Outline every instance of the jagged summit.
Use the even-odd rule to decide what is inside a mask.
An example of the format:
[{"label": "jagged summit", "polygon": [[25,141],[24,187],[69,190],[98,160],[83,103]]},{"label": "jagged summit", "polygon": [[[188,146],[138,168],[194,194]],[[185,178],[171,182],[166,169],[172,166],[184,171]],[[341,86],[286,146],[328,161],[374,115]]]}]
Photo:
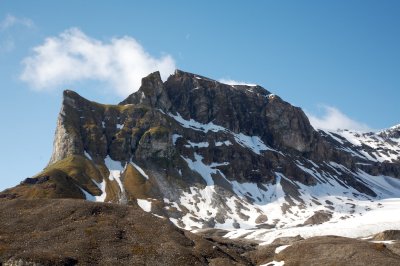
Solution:
[{"label": "jagged summit", "polygon": [[400,195],[400,183],[399,146],[395,135],[386,139],[380,136],[354,134],[348,131],[332,132],[314,130],[303,111],[259,86],[229,85],[198,75],[178,70],[163,83],[158,71],[143,78],[141,88],[117,105],[100,104],[86,99],[71,91],[66,91],[58,120],[50,164],[42,172],[18,186],[3,192],[2,197],[20,198],[81,198],[96,201],[138,205],[146,211],[168,219],[178,226],[186,229],[205,228],[287,228],[319,223],[338,223],[378,208],[373,202]]}]

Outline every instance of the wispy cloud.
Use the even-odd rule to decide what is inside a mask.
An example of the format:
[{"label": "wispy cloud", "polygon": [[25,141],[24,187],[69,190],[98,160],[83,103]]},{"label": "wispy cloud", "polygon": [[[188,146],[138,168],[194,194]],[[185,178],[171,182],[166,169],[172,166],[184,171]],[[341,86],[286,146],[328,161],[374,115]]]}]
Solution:
[{"label": "wispy cloud", "polygon": [[132,37],[126,36],[119,38],[113,38],[106,43],[90,37],[77,28],[72,28],[65,31],[58,36],[46,38],[43,44],[33,48],[33,54],[22,61],[24,68],[20,77],[24,81],[28,83],[35,89],[40,91],[47,90],[53,90],[64,85],[71,85],[75,82],[85,80],[94,80],[108,83],[118,95],[125,96],[137,90],[140,86],[142,78],[152,72],[159,70],[163,79],[167,78],[169,74],[173,73],[175,69],[175,60],[169,55],[164,55],[160,58],[156,58],[146,52],[142,46]]},{"label": "wispy cloud", "polygon": [[219,79],[218,81],[225,84],[232,85],[243,85],[252,86],[256,86],[256,84],[240,81],[238,81],[230,79]]},{"label": "wispy cloud", "polygon": [[308,119],[309,117],[310,122],[314,128],[327,130],[348,129],[362,131],[373,131],[367,124],[353,120],[338,109],[334,107],[325,105],[320,105],[323,110],[323,114],[319,116],[313,114],[307,113]]},{"label": "wispy cloud", "polygon": [[33,28],[34,26],[34,24],[32,20],[28,18],[22,17],[17,17],[10,14],[8,14],[0,23],[0,30],[4,31],[15,26],[21,26],[29,28]]}]

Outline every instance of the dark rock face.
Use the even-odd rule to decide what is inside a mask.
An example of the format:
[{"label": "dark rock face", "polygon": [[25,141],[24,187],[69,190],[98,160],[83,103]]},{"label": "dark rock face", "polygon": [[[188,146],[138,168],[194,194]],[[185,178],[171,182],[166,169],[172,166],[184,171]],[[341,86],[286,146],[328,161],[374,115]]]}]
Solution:
[{"label": "dark rock face", "polygon": [[192,119],[204,124],[212,122],[222,126],[236,133],[259,136],[269,144],[280,147],[294,149],[301,152],[310,151],[313,139],[314,131],[302,110],[291,105],[259,86],[249,86],[239,85],[231,86],[200,76],[177,70],[163,85],[158,71],[143,79],[143,84],[139,93],[133,94],[120,104],[132,104],[147,103],[166,112],[179,113],[186,119]]},{"label": "dark rock face", "polygon": [[[398,161],[374,161],[367,156],[374,156],[377,151],[368,146],[355,147],[340,134],[314,130],[304,112],[259,86],[228,85],[197,75],[178,70],[163,83],[157,71],[142,79],[142,87],[118,105],[108,105],[92,102],[71,91],[65,91],[62,108],[58,119],[53,153],[48,167],[36,177],[24,181],[21,185],[3,192],[1,198],[79,198],[133,204],[139,199],[151,200],[151,212],[170,218],[178,225],[187,229],[214,227],[244,227],[273,228],[287,225],[288,221],[298,219],[298,223],[290,226],[328,221],[328,214],[359,199],[386,198],[386,192],[370,185],[370,176],[388,175],[394,178],[400,178],[400,167]],[[397,136],[399,130],[395,128],[372,138],[393,142],[394,150],[397,144],[393,139]],[[313,206],[317,213],[305,217],[300,210]],[[279,204],[280,214],[271,214],[267,204]],[[333,204],[328,204],[318,197],[325,197]],[[284,221],[283,216],[291,218]]]}]

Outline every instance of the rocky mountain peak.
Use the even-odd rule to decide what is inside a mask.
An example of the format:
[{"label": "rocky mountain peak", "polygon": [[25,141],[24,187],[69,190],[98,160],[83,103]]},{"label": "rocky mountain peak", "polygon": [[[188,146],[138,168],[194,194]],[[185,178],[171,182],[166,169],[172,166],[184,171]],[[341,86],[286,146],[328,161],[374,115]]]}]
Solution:
[{"label": "rocky mountain peak", "polygon": [[379,131],[379,135],[383,137],[383,138],[387,138],[398,139],[400,138],[400,124],[395,126],[394,126],[388,129],[384,130],[380,132]]},{"label": "rocky mountain peak", "polygon": [[141,88],[119,104],[146,104],[174,114],[178,113],[185,119],[192,119],[204,123],[213,122],[237,133],[243,133],[265,137],[266,141],[273,145],[278,145],[284,148],[291,148],[301,152],[305,152],[311,149],[314,131],[302,110],[292,106],[260,86],[234,85],[229,85],[198,75],[182,71],[177,69],[174,74],[169,77],[167,81],[163,83],[158,72],[153,73],[143,79]]}]

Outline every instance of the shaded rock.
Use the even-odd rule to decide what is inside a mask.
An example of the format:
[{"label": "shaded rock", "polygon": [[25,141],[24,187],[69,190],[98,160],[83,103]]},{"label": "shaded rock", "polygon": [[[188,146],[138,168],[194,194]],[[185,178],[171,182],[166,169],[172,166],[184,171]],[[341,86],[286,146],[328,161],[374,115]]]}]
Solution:
[{"label": "shaded rock", "polygon": [[291,237],[283,237],[277,238],[270,244],[273,245],[290,245],[294,243],[305,239],[299,235]]},{"label": "shaded rock", "polygon": [[372,239],[376,241],[381,241],[396,240],[400,240],[400,230],[388,230],[381,232],[375,235],[374,235]]},{"label": "shaded rock", "polygon": [[303,225],[314,225],[321,224],[328,221],[332,218],[332,214],[331,212],[323,211],[317,211],[309,218],[305,221]]}]

